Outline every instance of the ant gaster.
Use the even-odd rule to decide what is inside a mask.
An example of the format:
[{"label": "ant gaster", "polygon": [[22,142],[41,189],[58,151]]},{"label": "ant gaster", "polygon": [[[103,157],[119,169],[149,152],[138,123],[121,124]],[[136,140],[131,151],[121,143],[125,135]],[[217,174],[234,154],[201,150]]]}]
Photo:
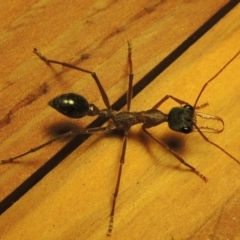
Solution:
[{"label": "ant gaster", "polygon": [[[142,129],[150,138],[165,148],[183,164],[190,169],[202,179],[207,182],[207,178],[195,168],[189,164],[175,152],[162,142],[153,136],[147,129],[158,125],[162,123],[167,122],[170,129],[182,133],[187,134],[193,131],[198,131],[205,141],[215,146],[239,164],[240,162],[223,148],[208,139],[202,132],[205,131],[219,133],[223,131],[224,127],[224,122],[220,117],[205,114],[194,111],[197,109],[205,106],[207,104],[197,107],[198,100],[209,83],[215,79],[235,58],[239,55],[240,51],[229,61],[209,80],[204,84],[193,106],[192,105],[171,95],[167,95],[154,105],[150,110],[137,112],[130,112],[130,109],[132,97],[133,73],[132,58],[132,51],[131,42],[128,43],[129,82],[127,96],[127,111],[119,112],[116,111],[111,108],[108,97],[96,73],[88,70],[77,67],[68,63],[48,59],[44,56],[36,49],[33,50],[35,54],[48,64],[56,64],[90,74],[95,81],[97,85],[106,108],[102,110],[98,109],[94,104],[90,104],[83,96],[75,93],[69,93],[58,96],[49,102],[49,105],[64,115],[71,118],[81,118],[85,116],[98,116],[112,121],[109,125],[101,127],[82,129],[74,132],[70,131],[58,136],[43,144],[31,149],[24,153],[6,160],[0,160],[0,163],[8,163],[13,161],[30,153],[34,152],[59,139],[77,134],[90,134],[107,130],[122,129],[124,133],[122,151],[120,159],[120,164],[115,189],[110,217],[110,221],[107,235],[110,236],[112,232],[115,212],[116,200],[118,195],[123,165],[125,161],[125,155],[127,144],[129,130],[134,124],[142,123]],[[196,119],[198,117],[219,121],[222,125],[222,129],[216,129],[207,127],[197,126]],[[158,108],[169,98],[177,102],[181,106],[172,108],[168,114],[161,112]]]}]

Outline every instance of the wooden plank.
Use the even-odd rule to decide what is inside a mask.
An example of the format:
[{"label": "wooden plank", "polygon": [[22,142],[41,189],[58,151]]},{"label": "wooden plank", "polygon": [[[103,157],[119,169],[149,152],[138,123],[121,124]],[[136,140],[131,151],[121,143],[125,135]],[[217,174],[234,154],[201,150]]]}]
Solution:
[{"label": "wooden plank", "polygon": [[[77,72],[54,67],[52,71],[28,50],[38,46],[43,53],[53,58],[76,63],[86,68],[96,70],[113,102],[126,90],[126,41],[132,38],[133,44],[135,83],[139,79],[224,5],[226,1],[215,3],[203,3],[199,0],[189,4],[183,1],[173,2],[140,2],[134,6],[123,2],[113,4],[94,2],[70,6],[51,1],[43,5],[26,3],[25,8],[15,15],[8,14],[1,43],[2,59],[6,59],[4,63],[3,79],[7,79],[1,86],[1,101],[9,99],[1,112],[4,117],[11,108],[10,123],[3,124],[1,154],[8,156],[48,139],[51,128],[47,127],[66,122],[66,118],[60,116],[45,105],[48,100],[62,92],[82,90],[92,102],[103,107],[99,94],[91,94],[96,88],[89,77]],[[112,239],[187,239],[203,239],[207,237],[238,239],[239,235],[238,231],[232,231],[236,225],[223,221],[219,224],[220,215],[227,219],[237,219],[237,206],[240,183],[238,179],[239,170],[238,165],[217,149],[204,142],[198,134],[192,134],[187,136],[171,133],[162,126],[152,132],[166,142],[171,136],[180,146],[177,152],[204,173],[210,179],[207,184],[176,162],[172,156],[140,133],[140,127],[136,125],[131,133],[117,206],[114,230]],[[1,238],[6,239],[21,238],[28,239],[105,239],[111,205],[111,197],[115,185],[121,141],[118,135],[105,134],[93,136],[2,215],[0,220]],[[192,103],[204,82],[212,76],[238,51],[239,27],[238,19],[240,8],[238,7],[229,14],[176,62],[134,99],[132,105],[133,110],[149,109],[166,94],[171,94]],[[239,137],[237,130],[240,123],[234,112],[237,107],[238,97],[238,57],[204,93],[202,100],[211,103],[205,111],[224,117],[226,130],[219,136],[208,135],[238,158],[237,144]],[[57,151],[62,146],[62,142],[26,158],[19,164],[1,165],[1,199],[9,193]],[[79,61],[78,57],[86,53],[90,56],[86,61]],[[85,127],[91,120],[85,119],[78,124]],[[67,126],[75,126],[76,122],[67,119]],[[117,17],[120,10],[124,13]],[[9,13],[16,10],[11,7]],[[202,14],[196,14],[202,8]],[[13,93],[11,99],[8,93]]]},{"label": "wooden plank", "polygon": [[[46,55],[52,58],[76,63],[86,68],[97,72],[112,103],[116,101],[126,90],[127,73],[126,50],[126,41],[132,39],[134,43],[134,66],[136,77],[135,82],[142,78],[147,72],[181,43],[228,1],[219,1],[217,5],[212,2],[207,6],[199,1],[192,3],[185,3],[181,1],[175,3],[156,1],[144,1],[138,4],[130,5],[123,2],[116,4],[100,4],[97,0],[86,4],[80,3],[73,6],[68,4],[60,4],[56,1],[50,1],[43,4],[26,2],[22,11],[18,12],[19,6],[10,6],[2,1],[2,6],[6,8],[2,23],[4,31],[1,37],[1,55],[3,67],[1,91],[0,100],[5,103],[1,111],[0,125],[2,129],[1,139],[1,155],[3,159],[14,156],[49,139],[49,135],[55,135],[64,130],[78,126],[85,127],[91,122],[92,118],[74,121],[65,118],[49,108],[46,103],[54,97],[64,92],[73,91],[81,93],[91,102],[103,109],[104,105],[95,85],[90,76],[75,71],[71,71],[55,66],[52,70],[36,57],[32,52],[33,47],[37,47]],[[1,188],[0,199],[4,198],[41,166],[62,147],[62,143],[53,145],[42,152],[37,153],[33,156],[28,156],[19,164],[2,166],[0,170],[2,178],[0,184],[8,187]],[[114,18],[119,9],[126,14]],[[82,55],[90,57],[85,61],[78,60]],[[202,8],[200,17],[195,15]],[[176,26],[177,19],[182,19],[180,23]],[[15,97],[9,97],[10,92]],[[98,94],[91,94],[94,90]],[[125,29],[118,33],[119,29]]]}]

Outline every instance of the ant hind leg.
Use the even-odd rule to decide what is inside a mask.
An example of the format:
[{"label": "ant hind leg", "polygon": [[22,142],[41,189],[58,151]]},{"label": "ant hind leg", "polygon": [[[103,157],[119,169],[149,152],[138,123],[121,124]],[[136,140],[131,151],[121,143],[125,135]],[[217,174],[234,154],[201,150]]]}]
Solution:
[{"label": "ant hind leg", "polygon": [[71,68],[76,70],[90,74],[95,81],[101,94],[103,101],[106,107],[109,109],[111,108],[110,105],[110,103],[107,95],[96,73],[82,68],[80,68],[71,64],[54,60],[51,60],[47,58],[43,55],[35,48],[34,48],[33,52],[42,60],[48,64],[56,64],[61,65],[65,67]]},{"label": "ant hind leg", "polygon": [[42,144],[32,148],[29,150],[21,154],[11,158],[3,160],[0,160],[0,164],[3,164],[10,163],[16,160],[17,159],[22,158],[22,157],[35,152],[45,147],[58,140],[69,137],[72,137],[79,134],[93,134],[97,132],[104,131],[108,129],[108,127],[95,127],[97,128],[92,128],[82,129],[75,131],[69,131],[53,138],[50,140]]}]

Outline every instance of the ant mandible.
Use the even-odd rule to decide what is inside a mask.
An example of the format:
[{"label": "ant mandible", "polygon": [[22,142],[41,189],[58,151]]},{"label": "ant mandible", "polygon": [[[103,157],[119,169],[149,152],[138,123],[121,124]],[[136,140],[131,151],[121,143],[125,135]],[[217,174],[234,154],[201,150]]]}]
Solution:
[{"label": "ant mandible", "polygon": [[[87,100],[81,95],[74,93],[67,93],[56,97],[49,102],[49,105],[64,115],[71,118],[81,118],[85,116],[97,116],[111,121],[108,126],[82,129],[77,131],[70,131],[60,135],[22,154],[6,160],[0,160],[0,163],[9,163],[15,160],[42,148],[61,138],[63,138],[77,134],[91,134],[107,130],[122,129],[124,133],[121,157],[120,158],[120,164],[114,193],[109,225],[107,235],[110,236],[112,232],[114,219],[116,202],[119,190],[123,165],[125,161],[125,155],[127,146],[128,134],[131,127],[136,124],[142,123],[142,130],[153,140],[165,148],[183,164],[190,169],[202,179],[207,182],[207,178],[200,172],[162,142],[151,134],[147,129],[158,125],[162,123],[167,122],[170,129],[186,134],[187,134],[197,130],[204,140],[213,145],[219,149],[239,164],[240,162],[223,148],[208,139],[202,132],[206,131],[218,133],[222,132],[224,128],[224,122],[220,117],[205,114],[195,111],[195,110],[205,106],[207,104],[197,107],[197,104],[199,99],[207,85],[217,77],[240,53],[240,51],[233,57],[209,80],[204,84],[193,105],[190,104],[171,95],[167,95],[154,105],[150,110],[137,112],[130,112],[132,93],[133,78],[132,49],[131,43],[129,40],[128,47],[129,81],[127,95],[127,111],[119,112],[116,111],[111,108],[108,97],[96,73],[85,69],[80,68],[68,63],[48,59],[44,56],[36,49],[34,49],[34,53],[41,59],[48,64],[56,64],[90,74],[96,83],[106,108],[102,110],[98,109],[94,104],[89,104]],[[222,123],[222,129],[216,129],[207,127],[197,126],[196,121],[196,117],[216,120]],[[162,112],[158,109],[169,97],[181,106],[172,108],[168,114]]]}]

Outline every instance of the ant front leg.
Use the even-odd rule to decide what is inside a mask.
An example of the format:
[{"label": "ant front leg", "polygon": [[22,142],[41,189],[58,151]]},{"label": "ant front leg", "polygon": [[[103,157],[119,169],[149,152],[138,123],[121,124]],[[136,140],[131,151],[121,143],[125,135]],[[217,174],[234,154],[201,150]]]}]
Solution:
[{"label": "ant front leg", "polygon": [[171,95],[166,95],[166,96],[153,106],[152,109],[156,109],[160,107],[164,102],[170,98],[172,99],[181,105],[188,105],[192,106],[190,104],[173,96]]},{"label": "ant front leg", "polygon": [[200,172],[195,168],[189,164],[175,152],[171,149],[165,144],[158,139],[154,137],[151,133],[146,130],[146,128],[142,127],[143,131],[153,140],[162,146],[168,151],[184,165],[189,168],[202,179],[206,182],[207,180],[207,178]]},{"label": "ant front leg", "polygon": [[56,64],[61,65],[65,67],[71,68],[76,70],[90,74],[92,76],[96,83],[100,92],[104,103],[108,110],[109,109],[111,108],[110,105],[108,97],[98,77],[96,73],[88,70],[77,67],[71,64],[54,60],[47,59],[44,55],[42,55],[35,47],[33,51],[41,60],[42,60],[48,64]]},{"label": "ant front leg", "polygon": [[[166,120],[162,121],[159,121],[158,125],[159,124],[166,121],[168,122],[169,128],[175,131],[187,134],[188,133],[192,132],[194,124],[194,108],[188,103],[172,96],[171,95],[167,95],[156,104],[154,106],[152,109],[156,109],[160,107],[160,105],[170,98],[172,99],[181,105],[185,105],[186,106],[172,108],[167,116]],[[145,122],[142,127],[143,131],[153,140],[162,146],[167,150],[184,165],[189,168],[196,174],[200,177],[205,181],[207,181],[207,178],[195,168],[189,164],[182,158],[165,144],[156,138],[149,132],[148,132],[146,128],[156,126],[154,125],[149,124],[149,122]],[[156,116],[152,115],[153,119],[157,117]]]}]

